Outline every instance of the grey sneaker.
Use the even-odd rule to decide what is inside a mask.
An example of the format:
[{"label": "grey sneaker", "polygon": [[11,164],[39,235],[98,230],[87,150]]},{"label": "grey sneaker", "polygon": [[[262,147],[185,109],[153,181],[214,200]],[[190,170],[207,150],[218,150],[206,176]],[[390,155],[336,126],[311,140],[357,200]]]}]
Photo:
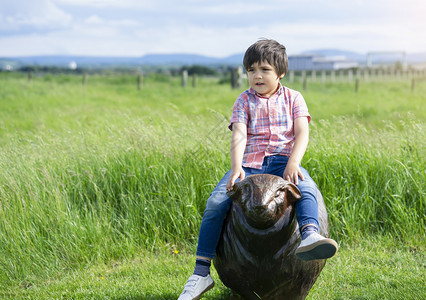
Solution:
[{"label": "grey sneaker", "polygon": [[181,294],[178,299],[179,300],[195,300],[200,299],[202,294],[203,294],[209,290],[214,287],[214,282],[211,276],[209,274],[205,277],[204,277],[192,274],[189,278]]},{"label": "grey sneaker", "polygon": [[326,259],[334,256],[338,249],[337,243],[332,239],[326,238],[317,233],[311,233],[306,239],[302,240],[299,246],[296,250],[295,254],[299,259],[304,260]]}]

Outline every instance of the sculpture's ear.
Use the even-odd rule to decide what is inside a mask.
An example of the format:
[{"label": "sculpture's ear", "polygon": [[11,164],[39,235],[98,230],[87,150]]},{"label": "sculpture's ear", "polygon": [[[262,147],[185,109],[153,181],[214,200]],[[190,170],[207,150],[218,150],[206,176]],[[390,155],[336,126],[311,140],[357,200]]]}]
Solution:
[{"label": "sculpture's ear", "polygon": [[294,203],[300,199],[301,199],[301,193],[297,186],[290,182],[286,182],[284,185],[284,189],[286,194],[286,198],[288,202],[289,203],[293,204]]},{"label": "sculpture's ear", "polygon": [[241,182],[235,182],[232,190],[227,192],[227,196],[234,200],[240,198],[242,191],[241,186]]}]

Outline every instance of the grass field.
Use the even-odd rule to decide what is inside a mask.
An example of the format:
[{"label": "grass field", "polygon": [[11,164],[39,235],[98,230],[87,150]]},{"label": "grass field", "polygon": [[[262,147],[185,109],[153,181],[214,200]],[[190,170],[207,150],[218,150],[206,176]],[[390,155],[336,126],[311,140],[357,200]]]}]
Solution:
[{"label": "grass field", "polygon": [[[35,299],[175,299],[193,268],[193,255],[202,214],[208,194],[229,167],[229,150],[230,132],[226,129],[234,100],[239,92],[211,78],[200,78],[197,88],[180,88],[180,79],[166,76],[146,77],[141,91],[137,90],[135,76],[90,76],[85,87],[78,76],[33,77],[32,83],[18,74],[0,72],[0,297]],[[303,92],[312,116],[310,145],[303,162],[322,191],[328,209],[332,236],[342,245],[338,256],[329,261],[308,298],[315,299],[418,299],[426,295],[425,278],[425,138],[424,134],[426,83],[419,80],[413,93],[408,81],[362,82],[357,94],[351,83],[325,84],[313,83]],[[220,285],[205,299],[228,299],[231,292]],[[297,82],[288,86],[301,91],[301,85]]]}]

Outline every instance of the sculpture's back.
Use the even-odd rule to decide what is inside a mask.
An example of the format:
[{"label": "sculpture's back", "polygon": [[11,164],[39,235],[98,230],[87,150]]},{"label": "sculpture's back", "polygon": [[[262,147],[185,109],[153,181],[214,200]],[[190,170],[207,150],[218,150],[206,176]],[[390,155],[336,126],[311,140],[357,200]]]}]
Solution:
[{"label": "sculpture's back", "polygon": [[[241,182],[236,183],[233,191],[229,195],[234,200],[224,225],[222,236],[217,249],[214,264],[222,282],[234,292],[247,299],[304,299],[315,282],[325,264],[325,260],[304,261],[297,259],[294,253],[300,242],[300,235],[297,221],[295,217],[295,203],[300,197],[300,193],[296,186],[277,176],[265,174],[249,176]],[[318,190],[318,196],[320,232],[323,236],[328,236],[328,223],[327,214],[322,196]]]}]

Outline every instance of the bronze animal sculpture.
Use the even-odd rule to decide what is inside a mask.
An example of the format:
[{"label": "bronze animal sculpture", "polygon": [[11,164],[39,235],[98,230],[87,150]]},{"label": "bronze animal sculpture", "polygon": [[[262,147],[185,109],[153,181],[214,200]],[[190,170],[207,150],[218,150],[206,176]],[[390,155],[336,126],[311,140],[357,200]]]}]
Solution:
[{"label": "bronze animal sculpture", "polygon": [[[295,215],[295,203],[301,196],[300,192],[295,185],[278,176],[266,174],[260,174],[250,176],[235,184],[234,189],[227,194],[233,199],[231,208],[225,221],[221,238],[216,253],[214,264],[222,282],[234,292],[246,299],[305,299],[325,264],[326,260],[303,261],[297,258],[294,253],[300,243],[301,238],[297,221]],[[321,194],[318,189],[317,195],[319,211],[320,234],[328,238],[328,218],[324,202]]]}]

